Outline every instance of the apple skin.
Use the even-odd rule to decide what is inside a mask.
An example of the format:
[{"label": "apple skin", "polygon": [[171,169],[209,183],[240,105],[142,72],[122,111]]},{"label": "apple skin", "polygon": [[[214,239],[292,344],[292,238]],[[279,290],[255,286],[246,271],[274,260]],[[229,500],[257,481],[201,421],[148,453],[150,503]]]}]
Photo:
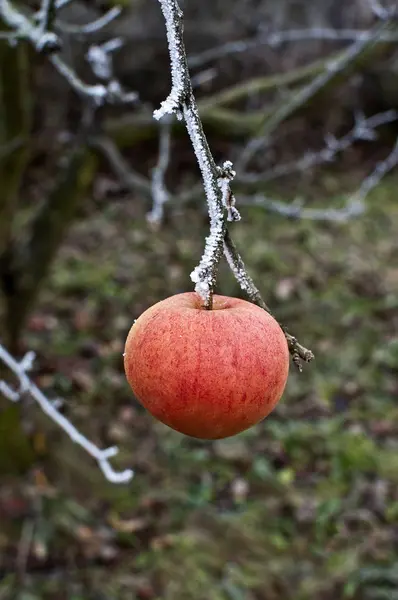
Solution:
[{"label": "apple skin", "polygon": [[218,439],[232,436],[249,428],[266,417],[280,400],[286,384],[289,368],[289,352],[284,334],[276,320],[264,310],[245,300],[229,297],[213,295],[213,310],[203,309],[203,300],[196,292],[175,295],[153,305],[138,318],[130,330],[125,345],[124,366],[127,379],[137,399],[156,419],[183,434],[200,439]]}]

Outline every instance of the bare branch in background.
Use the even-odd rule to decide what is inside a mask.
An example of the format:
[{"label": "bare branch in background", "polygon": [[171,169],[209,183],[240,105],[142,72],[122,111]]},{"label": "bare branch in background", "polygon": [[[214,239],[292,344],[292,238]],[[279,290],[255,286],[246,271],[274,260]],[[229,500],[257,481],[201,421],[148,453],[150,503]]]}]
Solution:
[{"label": "bare branch in background", "polygon": [[[113,103],[127,103],[136,102],[138,95],[134,92],[125,92],[119,82],[113,78],[112,68],[111,53],[122,45],[119,40],[110,42],[101,46],[92,46],[88,53],[88,58],[95,74],[99,72],[105,73],[103,66],[101,71],[99,65],[102,60],[102,65],[106,62],[109,76],[101,77],[106,83],[91,85],[84,83],[74,70],[61,59],[57,52],[62,47],[61,38],[55,33],[47,28],[56,24],[56,16],[55,11],[63,5],[52,0],[44,0],[39,12],[29,18],[19,11],[7,0],[0,0],[0,16],[8,27],[12,29],[16,39],[26,39],[32,43],[36,50],[50,54],[49,58],[53,65],[79,95],[89,99],[98,107],[106,102]],[[104,17],[85,26],[87,33],[95,32],[105,26],[119,14],[119,9],[111,9]]]},{"label": "bare branch in background", "polygon": [[375,168],[371,174],[363,181],[358,191],[358,196],[363,200],[380,182],[385,175],[398,165],[398,137],[395,144],[393,149],[386,159],[377,163]]},{"label": "bare branch in background", "polygon": [[131,169],[131,168],[114,142],[109,137],[95,137],[89,142],[93,147],[98,149],[105,157],[109,163],[115,175],[126,188],[134,192],[143,193],[146,197],[151,198],[152,196],[152,189],[151,182],[145,177]]},{"label": "bare branch in background", "polygon": [[[148,178],[133,170],[128,163],[115,143],[108,137],[99,137],[97,136],[90,140],[90,145],[100,151],[109,163],[112,170],[123,186],[132,192],[140,193],[149,199],[153,200],[152,182]],[[198,182],[178,194],[172,194],[168,191],[169,199],[175,207],[203,197],[203,186],[202,182]]]},{"label": "bare branch in background", "polygon": [[325,140],[325,148],[317,152],[307,152],[300,160],[279,164],[265,172],[257,173],[244,173],[240,175],[239,182],[249,184],[265,183],[287,175],[299,172],[303,172],[315,166],[334,161],[337,155],[351,147],[356,141],[363,140],[367,140],[372,141],[377,139],[376,128],[386,124],[394,122],[398,119],[398,111],[390,110],[383,113],[379,113],[368,118],[361,114],[355,116],[356,121],[354,127],[344,136],[338,139],[333,136],[328,135]]},{"label": "bare branch in background", "polygon": [[159,155],[158,162],[152,173],[152,186],[151,184],[153,204],[151,212],[147,216],[148,221],[156,226],[160,224],[163,218],[164,212],[164,205],[169,199],[169,193],[166,188],[165,179],[166,173],[170,160],[170,149],[171,133],[170,120],[164,119],[159,128]]},{"label": "bare branch in background", "polygon": [[[293,29],[285,31],[273,32],[265,32],[260,34],[253,38],[226,43],[197,54],[188,57],[188,63],[191,68],[202,67],[210,62],[224,57],[233,54],[243,53],[261,46],[268,46],[272,48],[276,48],[285,43],[305,42],[313,40],[322,41],[348,42],[357,41],[366,41],[370,40],[373,34],[368,30],[320,28],[311,28],[307,29]],[[398,33],[393,31],[384,31],[373,41],[376,43],[398,43]]]},{"label": "bare branch in background", "polygon": [[87,35],[96,33],[104,28],[122,14],[122,7],[113,7],[103,15],[97,19],[85,25],[76,25],[57,19],[55,26],[60,31],[68,34],[83,35]]},{"label": "bare branch in background", "polygon": [[39,21],[43,36],[47,32],[52,32],[56,14],[55,0],[42,0],[41,7],[39,13]]},{"label": "bare branch in background", "polygon": [[58,10],[64,7],[69,4],[69,3],[74,0],[55,0],[55,5],[57,10]]},{"label": "bare branch in background", "polygon": [[37,25],[22,13],[15,9],[9,0],[1,0],[0,5],[0,14],[6,24],[12,29],[18,33],[18,37],[22,39],[28,39],[33,45],[38,52],[51,52],[59,50],[61,46],[61,39],[53,32],[47,30],[47,26],[50,22],[49,17],[49,10],[47,10],[47,4],[50,10],[53,5],[50,0],[43,2],[44,9],[41,16],[42,20]]},{"label": "bare branch in background", "polygon": [[193,90],[213,80],[218,75],[217,69],[213,68],[206,69],[201,71],[191,78],[191,83]]},{"label": "bare branch in background", "polygon": [[392,6],[386,7],[378,0],[369,0],[369,2],[371,9],[377,18],[381,20],[387,20],[393,18],[397,13],[397,6]]},{"label": "bare branch in background", "polygon": [[241,204],[260,206],[266,209],[286,217],[298,219],[307,219],[317,221],[322,221],[345,222],[362,214],[365,210],[365,206],[364,202],[367,196],[380,182],[384,176],[398,165],[398,137],[396,143],[391,152],[385,160],[379,162],[371,174],[365,178],[357,192],[350,196],[345,206],[339,209],[329,208],[304,208],[302,202],[297,201],[290,204],[272,199],[268,198],[262,194],[245,197],[240,197]]},{"label": "bare branch in background", "polygon": [[15,360],[9,352],[0,344],[0,360],[15,374],[19,381],[19,386],[17,390],[4,381],[0,381],[0,392],[8,399],[12,402],[18,402],[25,394],[29,394],[39,405],[45,414],[60,427],[70,438],[74,442],[79,445],[91,456],[96,460],[105,477],[112,483],[128,483],[135,474],[131,469],[127,469],[121,472],[115,471],[108,460],[118,453],[118,447],[112,447],[102,450],[90,441],[74,427],[66,417],[59,412],[53,402],[47,398],[35,384],[30,379],[27,373],[32,369],[33,363],[35,356],[33,352],[28,352],[21,361]]},{"label": "bare branch in background", "polygon": [[371,32],[370,37],[365,40],[360,39],[356,41],[348,48],[342,52],[338,58],[327,61],[324,70],[307,85],[300,90],[292,94],[290,99],[284,103],[282,103],[280,108],[274,112],[270,118],[266,119],[258,135],[249,141],[241,153],[237,165],[237,170],[245,171],[247,166],[260,148],[269,143],[269,137],[283,121],[312,98],[317,93],[329,83],[334,78],[340,74],[372,44],[386,28],[390,23],[386,21],[380,25],[376,25]]},{"label": "bare branch in background", "polygon": [[[230,183],[235,175],[230,161],[226,161],[222,167],[217,167],[207,142],[192,90],[183,37],[182,16],[177,0],[159,0],[165,20],[171,64],[172,88],[168,97],[154,114],[158,119],[167,114],[183,114],[201,172],[208,205],[210,221],[210,234],[206,241],[205,251],[199,265],[190,276],[196,285],[195,289],[204,299],[206,308],[212,309],[212,298],[221,252],[223,251],[231,268],[241,287],[250,299],[269,312],[268,308],[254,284],[246,272],[244,264],[233,243],[227,228],[225,209],[227,209],[227,216],[238,218],[239,213],[235,209]],[[309,361],[313,359],[313,354],[298,343],[296,339],[285,331],[285,334],[294,363],[301,369],[301,360]]]}]

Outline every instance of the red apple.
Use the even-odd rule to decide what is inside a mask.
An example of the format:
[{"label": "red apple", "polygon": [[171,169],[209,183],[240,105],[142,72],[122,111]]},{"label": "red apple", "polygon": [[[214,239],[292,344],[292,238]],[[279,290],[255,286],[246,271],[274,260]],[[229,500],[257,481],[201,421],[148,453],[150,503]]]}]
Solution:
[{"label": "red apple", "polygon": [[124,365],[127,379],[136,397],[147,410],[160,421],[179,432],[196,438],[209,439],[225,438],[246,430],[266,417],[280,400],[287,381],[289,366],[289,352],[284,334],[276,320],[264,310],[249,302],[236,298],[214,295],[212,310],[206,310],[199,295],[193,292],[174,295],[152,306],[139,317],[130,330],[125,345]]}]

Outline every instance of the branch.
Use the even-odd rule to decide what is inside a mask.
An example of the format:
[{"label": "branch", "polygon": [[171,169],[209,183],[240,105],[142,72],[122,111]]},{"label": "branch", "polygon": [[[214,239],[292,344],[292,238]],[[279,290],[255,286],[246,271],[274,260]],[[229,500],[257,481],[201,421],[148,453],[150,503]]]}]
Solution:
[{"label": "branch", "polygon": [[[97,107],[107,102],[112,103],[128,103],[137,101],[137,94],[133,92],[125,93],[119,82],[110,77],[106,79],[106,84],[89,85],[82,81],[78,75],[60,57],[57,52],[61,47],[61,39],[54,32],[46,30],[48,26],[53,24],[55,17],[54,12],[65,4],[48,0],[43,0],[41,10],[30,18],[18,11],[8,0],[0,0],[0,16],[17,37],[17,39],[27,39],[37,51],[50,54],[49,58],[53,65],[79,95],[92,100]],[[109,17],[114,18],[116,14],[114,9],[108,17],[100,22],[96,21],[92,25],[93,33],[109,22]],[[114,50],[109,44],[97,47],[102,53],[102,58]],[[89,29],[89,25],[84,26]]]},{"label": "branch", "polygon": [[[235,175],[230,161],[226,161],[222,168],[217,167],[210,151],[198,112],[191,85],[183,38],[182,15],[176,0],[159,0],[165,18],[171,65],[172,87],[168,97],[154,114],[155,118],[161,118],[164,114],[175,113],[181,116],[181,111],[200,167],[207,200],[210,219],[210,234],[206,241],[205,251],[199,264],[190,276],[196,285],[195,289],[205,301],[205,308],[212,309],[212,298],[220,256],[223,251],[231,268],[241,287],[251,300],[269,312],[268,308],[247,272],[245,266],[232,241],[227,229],[227,220],[237,220],[241,217],[235,207],[235,200],[229,185]],[[301,369],[301,360],[310,361],[313,357],[312,352],[303,347],[284,329],[285,334],[294,363]]]},{"label": "branch", "polygon": [[152,183],[151,187],[153,203],[152,210],[147,216],[149,222],[154,225],[159,225],[163,218],[164,212],[164,204],[168,201],[170,196],[165,183],[165,176],[170,160],[170,120],[166,120],[160,127],[159,154],[158,162],[152,173]]},{"label": "branch", "polygon": [[120,84],[114,77],[113,57],[113,53],[123,45],[122,38],[114,38],[100,45],[91,45],[86,55],[86,59],[89,63],[94,75],[104,82],[106,88],[108,101],[115,102],[130,103],[138,100],[138,94],[134,92],[125,93]]},{"label": "branch", "polygon": [[55,0],[42,0],[41,8],[39,14],[40,26],[42,31],[42,35],[52,31],[55,19],[56,13]]},{"label": "branch", "polygon": [[112,81],[105,85],[101,84],[91,85],[84,83],[67,64],[62,61],[58,55],[51,55],[50,60],[58,71],[68,82],[77,93],[92,100],[96,106],[100,106],[107,102],[114,103],[122,103],[135,102],[137,99],[137,92],[132,92],[124,93],[117,81]]},{"label": "branch", "polygon": [[119,6],[115,6],[108,11],[103,15],[97,19],[85,25],[74,25],[67,22],[57,19],[56,28],[65,33],[79,35],[88,35],[96,33],[101,30],[122,14],[122,8]]},{"label": "branch", "polygon": [[327,208],[304,208],[301,203],[297,202],[289,204],[266,197],[260,194],[249,197],[239,197],[242,204],[259,206],[283,216],[298,219],[305,219],[317,221],[330,221],[343,223],[362,214],[365,209],[365,200],[368,195],[380,182],[385,175],[398,165],[398,137],[394,147],[385,160],[378,162],[372,173],[367,177],[364,180],[356,193],[351,196],[345,206],[341,209]]},{"label": "branch", "polygon": [[[244,263],[228,231],[227,230],[224,240],[224,254],[231,269],[242,290],[246,293],[250,301],[262,308],[273,316],[271,311],[263,299],[259,291],[251,278],[248,274]],[[314,357],[313,353],[299,343],[295,337],[288,333],[286,328],[280,324],[287,340],[289,351],[292,357],[294,363],[298,368],[301,373],[302,369],[301,361],[310,362]]]},{"label": "branch", "polygon": [[371,9],[377,18],[381,20],[387,20],[392,18],[397,15],[397,7],[392,6],[387,8],[383,6],[379,0],[369,0],[369,2]]},{"label": "branch", "polygon": [[238,168],[243,171],[260,148],[264,146],[268,141],[270,136],[283,121],[312,98],[317,93],[334,79],[337,75],[341,74],[344,70],[377,40],[382,32],[390,25],[390,21],[386,21],[380,25],[375,26],[371,32],[371,35],[366,40],[361,39],[357,40],[336,58],[327,62],[324,71],[316,77],[311,83],[292,95],[289,101],[281,105],[279,109],[267,120],[263,124],[258,135],[248,142],[246,146],[243,150],[238,163]]},{"label": "branch", "polygon": [[344,136],[338,139],[331,135],[328,135],[325,140],[325,146],[320,152],[308,152],[299,160],[277,165],[270,170],[260,173],[244,173],[239,176],[239,183],[250,184],[254,184],[265,183],[278,178],[298,172],[303,172],[317,165],[334,161],[337,155],[351,147],[356,141],[360,140],[373,141],[378,137],[375,131],[376,128],[386,124],[394,122],[398,119],[398,111],[390,110],[385,112],[376,114],[371,117],[367,118],[362,114],[357,114],[354,127]]},{"label": "branch", "polygon": [[101,151],[108,161],[115,174],[124,186],[132,191],[142,193],[150,199],[152,195],[152,189],[151,182],[145,177],[131,169],[129,165],[112,139],[108,137],[94,137],[90,142],[91,146]]},{"label": "branch", "polygon": [[107,480],[113,483],[128,483],[135,474],[130,468],[120,472],[115,471],[108,460],[118,453],[118,447],[112,447],[102,450],[90,441],[75,428],[66,417],[61,414],[56,408],[56,404],[47,398],[35,384],[30,379],[27,374],[32,368],[35,356],[33,352],[28,352],[20,362],[16,361],[0,343],[0,359],[17,377],[19,381],[19,388],[15,389],[5,382],[0,380],[0,392],[8,399],[12,402],[18,402],[25,394],[29,394],[39,405],[45,414],[47,414],[58,426],[62,428],[72,441],[79,445],[91,456],[96,460],[100,468]]},{"label": "branch", "polygon": [[64,7],[72,1],[74,0],[55,0],[56,9],[59,10]]},{"label": "branch", "polygon": [[29,138],[31,134],[32,116],[32,107],[30,65],[28,47],[21,45],[16,48],[11,48],[8,44],[0,45],[0,113],[1,117],[0,138],[0,249],[0,256],[10,248],[14,223],[14,218],[17,210],[20,190],[29,158]]},{"label": "branch", "polygon": [[226,228],[222,193],[219,183],[220,172],[211,153],[202,125],[192,88],[183,38],[182,13],[176,0],[159,0],[165,20],[171,65],[172,85],[170,93],[159,109],[154,112],[154,118],[159,119],[168,114],[176,113],[178,118],[184,118],[187,130],[192,143],[202,176],[207,201],[210,220],[210,234],[206,240],[204,253],[199,264],[191,274],[191,278],[195,285],[196,292],[203,298],[205,308],[211,309],[218,265],[221,257],[223,240]]},{"label": "branch", "polygon": [[59,50],[61,46],[60,38],[53,32],[47,30],[47,25],[51,23],[50,15],[51,10],[54,6],[52,0],[43,0],[41,15],[42,21],[37,24],[33,22],[22,13],[13,7],[9,0],[1,0],[0,5],[0,14],[7,25],[13,30],[18,32],[18,37],[29,40],[38,52],[53,52]]},{"label": "branch", "polygon": [[[262,45],[269,46],[273,48],[277,48],[283,44],[313,40],[332,41],[346,42],[349,41],[363,41],[370,40],[372,36],[372,32],[368,30],[349,29],[317,28],[311,28],[307,29],[293,29],[285,31],[262,33],[256,37],[238,41],[228,42],[195,55],[189,56],[188,61],[189,66],[193,68],[202,67],[210,62],[232,54],[242,53]],[[398,34],[395,32],[387,32],[381,32],[379,37],[375,39],[375,43],[398,43]]]}]

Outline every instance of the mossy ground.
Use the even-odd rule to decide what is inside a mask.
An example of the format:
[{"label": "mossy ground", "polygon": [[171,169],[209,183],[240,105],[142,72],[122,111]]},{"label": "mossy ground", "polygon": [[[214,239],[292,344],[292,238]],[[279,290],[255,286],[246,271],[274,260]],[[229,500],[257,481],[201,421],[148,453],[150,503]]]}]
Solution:
[{"label": "mossy ground", "polygon": [[[301,375],[292,368],[285,396],[271,416],[250,431],[225,441],[203,442],[187,439],[157,423],[134,402],[123,373],[122,356],[124,341],[132,321],[149,305],[171,294],[191,289],[189,274],[201,255],[207,219],[197,208],[169,208],[167,222],[156,232],[146,224],[145,209],[139,198],[98,199],[74,227],[57,260],[24,339],[25,346],[38,352],[35,380],[45,392],[65,398],[64,412],[83,432],[102,446],[117,443],[122,450],[114,465],[134,467],[137,474],[129,486],[107,485],[94,463],[56,428],[39,422],[30,436],[38,457],[34,469],[21,476],[2,477],[0,549],[0,599],[37,600],[331,600],[393,600],[398,598],[398,235],[397,179],[389,178],[369,198],[366,214],[345,224],[288,220],[259,208],[242,208],[242,222],[233,225],[233,236],[244,257],[248,269],[276,316],[317,356]],[[314,195],[316,204],[339,204],[338,185],[327,194],[330,177]],[[226,267],[221,268],[218,291],[225,295],[241,295]],[[26,406],[26,421],[37,421],[40,410]]]}]

